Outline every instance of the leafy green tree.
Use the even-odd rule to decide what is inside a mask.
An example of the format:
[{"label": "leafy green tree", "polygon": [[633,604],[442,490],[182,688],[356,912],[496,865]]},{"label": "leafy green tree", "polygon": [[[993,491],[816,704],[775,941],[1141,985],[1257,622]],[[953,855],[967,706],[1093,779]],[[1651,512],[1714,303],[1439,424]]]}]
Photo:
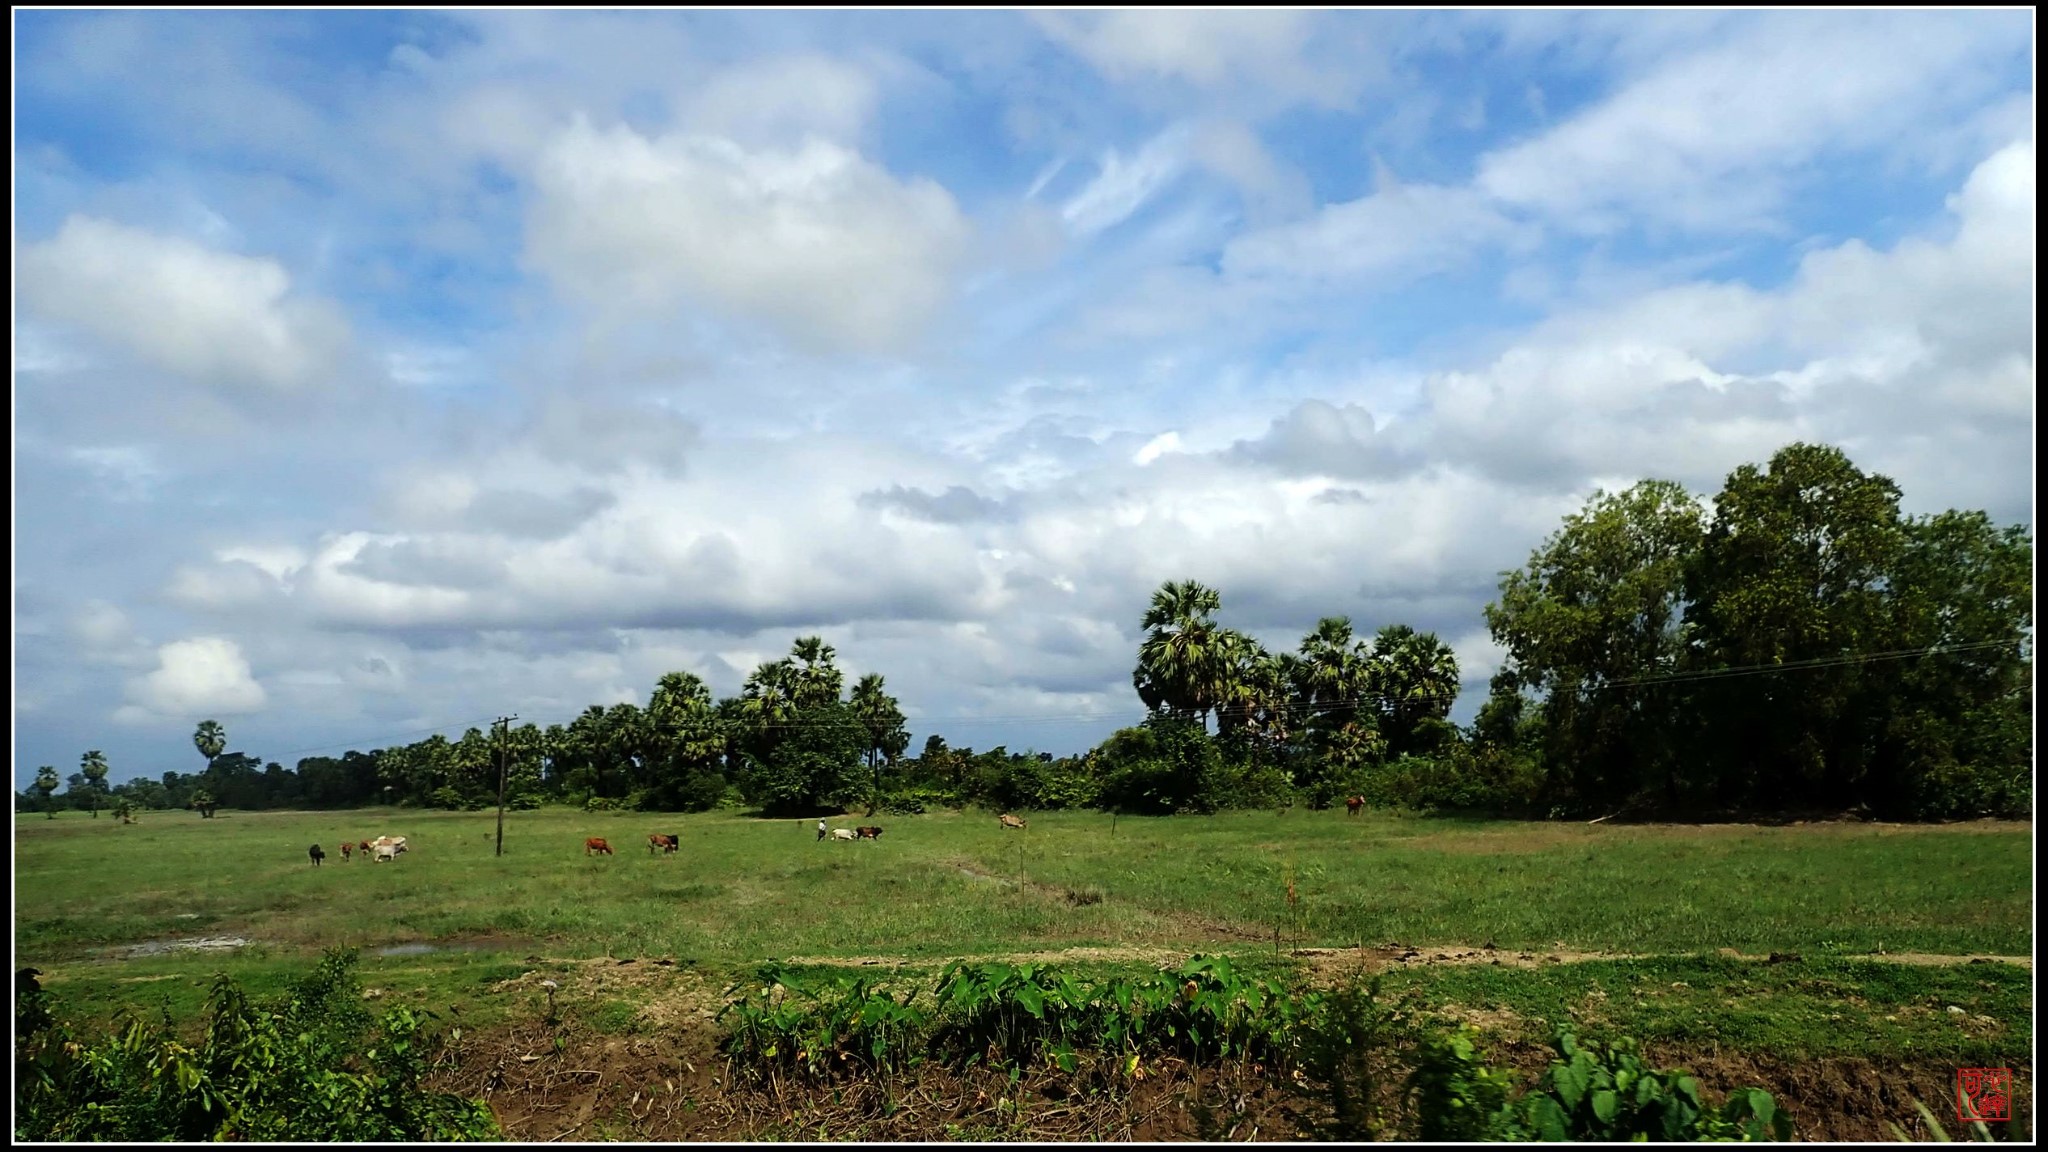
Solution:
[{"label": "leafy green tree", "polygon": [[1228,782],[1217,743],[1209,738],[1201,724],[1193,718],[1156,713],[1140,725],[1113,733],[1098,751],[1095,763],[1099,775],[1098,802],[1105,809],[1134,813],[1214,812],[1219,797],[1226,792]]},{"label": "leafy green tree", "polygon": [[862,755],[868,744],[868,734],[850,705],[832,701],[802,710],[799,721],[788,725],[764,758],[749,757],[741,782],[745,797],[769,815],[806,814],[822,810],[843,809],[868,790],[862,767]]},{"label": "leafy green tree", "polygon": [[1677,484],[1650,479],[1618,493],[1599,492],[1536,549],[1523,569],[1502,574],[1499,599],[1485,610],[1493,639],[1507,651],[1506,670],[1517,694],[1527,689],[1541,701],[1556,800],[1570,804],[1625,798],[1645,789],[1660,789],[1668,802],[1682,796],[1683,690],[1646,683],[1681,671],[1689,659],[1682,624],[1687,610],[1687,574],[1700,552],[1703,514],[1698,501]]},{"label": "leafy green tree", "polygon": [[201,813],[202,818],[213,818],[218,805],[214,796],[207,789],[201,788],[191,793],[190,805]]},{"label": "leafy green tree", "polygon": [[86,781],[85,794],[92,816],[96,820],[100,799],[106,792],[105,781],[109,768],[106,758],[100,750],[90,750],[81,756],[81,769]]},{"label": "leafy green tree", "polygon": [[1699,664],[1707,668],[1796,667],[1768,675],[1723,676],[1703,683],[1698,694],[1723,783],[1741,798],[1770,805],[1845,805],[1861,795],[1877,749],[1867,693],[1876,681],[1854,656],[1897,649],[1887,585],[1906,549],[1907,534],[1898,509],[1900,489],[1888,478],[1858,470],[1838,448],[1800,443],[1781,449],[1764,468],[1746,464],[1732,472],[1714,502],[1714,516],[1687,575],[1685,619]]},{"label": "leafy green tree", "polygon": [[1298,657],[1290,663],[1305,752],[1294,778],[1311,807],[1322,809],[1357,787],[1359,776],[1383,756],[1387,744],[1379,729],[1379,715],[1373,696],[1371,652],[1363,642],[1355,638],[1348,617],[1325,617],[1301,640]]},{"label": "leafy green tree", "polygon": [[55,808],[54,797],[60,783],[59,775],[56,767],[45,765],[38,767],[35,781],[33,787],[37,791],[49,819],[54,819]]}]

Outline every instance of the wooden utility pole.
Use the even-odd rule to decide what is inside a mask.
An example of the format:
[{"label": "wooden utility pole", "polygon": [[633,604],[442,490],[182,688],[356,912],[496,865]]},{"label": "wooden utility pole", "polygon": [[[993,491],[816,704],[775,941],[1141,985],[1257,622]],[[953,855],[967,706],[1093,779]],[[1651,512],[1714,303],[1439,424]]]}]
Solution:
[{"label": "wooden utility pole", "polygon": [[500,779],[498,793],[498,815],[496,849],[495,855],[502,857],[505,801],[507,778],[507,765],[509,753],[509,724],[519,718],[514,715],[499,718],[496,723],[499,733]]}]

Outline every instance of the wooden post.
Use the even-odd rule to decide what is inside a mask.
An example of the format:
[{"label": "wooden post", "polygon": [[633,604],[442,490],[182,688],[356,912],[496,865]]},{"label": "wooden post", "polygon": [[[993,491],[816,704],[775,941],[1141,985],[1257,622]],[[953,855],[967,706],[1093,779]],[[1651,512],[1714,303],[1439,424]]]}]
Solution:
[{"label": "wooden post", "polygon": [[499,729],[500,777],[498,795],[498,813],[495,857],[502,857],[505,801],[508,770],[507,766],[509,751],[509,723],[518,718],[514,716],[502,717],[496,722]]}]

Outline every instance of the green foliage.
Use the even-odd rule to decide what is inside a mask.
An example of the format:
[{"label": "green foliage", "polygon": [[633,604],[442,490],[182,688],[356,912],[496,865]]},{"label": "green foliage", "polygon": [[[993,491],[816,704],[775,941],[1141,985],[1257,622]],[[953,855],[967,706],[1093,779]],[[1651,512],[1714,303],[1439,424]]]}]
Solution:
[{"label": "green foliage", "polygon": [[209,998],[203,1035],[195,1045],[181,1040],[166,1011],[161,1024],[131,1018],[97,1042],[74,1043],[67,1028],[51,1019],[41,993],[17,991],[17,1019],[32,1024],[17,1035],[16,1140],[143,1140],[355,1141],[495,1139],[500,1135],[485,1104],[422,1089],[435,1045],[419,1014],[400,1007],[372,1021],[362,1005],[353,951],[334,950],[306,977],[273,1003],[255,1004],[229,977],[217,975]]},{"label": "green foliage", "polygon": [[1304,1078],[1293,1082],[1295,1090],[1320,1103],[1324,1114],[1305,1117],[1309,1133],[1322,1138],[1342,1140],[1374,1140],[1390,1134],[1396,1119],[1386,1113],[1381,1088],[1399,1064],[1405,1037],[1416,1029],[1404,1012],[1382,1000],[1379,980],[1362,985],[1355,979],[1342,984],[1299,1016],[1294,1056]]},{"label": "green foliage", "polygon": [[812,704],[795,713],[796,721],[781,731],[765,758],[750,758],[739,782],[748,800],[772,815],[846,806],[867,793],[869,787],[862,771],[862,758],[869,736],[851,707],[838,701]]},{"label": "green foliage", "polygon": [[1554,1040],[1558,1055],[1536,1088],[1516,1102],[1510,1112],[1488,1121],[1498,1138],[1591,1141],[1742,1141],[1790,1140],[1792,1127],[1789,1116],[1777,1108],[1771,1096],[1757,1088],[1733,1091],[1719,1112],[1710,1111],[1702,1101],[1697,1080],[1682,1071],[1656,1071],[1639,1059],[1633,1039],[1619,1038],[1606,1045],[1584,1044],[1566,1031]]},{"label": "green foliage", "polygon": [[1427,1141],[1477,1141],[1515,1139],[1524,1135],[1510,1106],[1511,1076],[1483,1065],[1476,1048],[1477,1031],[1467,1025],[1448,1032],[1431,1033],[1419,1046],[1417,1060],[1406,1086],[1417,1102],[1420,1138]]},{"label": "green foliage", "polygon": [[1100,776],[1098,802],[1104,809],[1137,814],[1161,814],[1214,811],[1227,777],[1218,747],[1195,721],[1155,713],[1139,727],[1122,729],[1111,736],[1097,753]]}]

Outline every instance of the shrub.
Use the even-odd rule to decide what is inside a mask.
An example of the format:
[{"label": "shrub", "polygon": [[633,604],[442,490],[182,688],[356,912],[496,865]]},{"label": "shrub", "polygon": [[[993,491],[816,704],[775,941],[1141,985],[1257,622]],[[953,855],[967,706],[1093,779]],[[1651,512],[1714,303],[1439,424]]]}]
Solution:
[{"label": "shrub", "polygon": [[1511,1114],[1497,1118],[1498,1138],[1591,1141],[1790,1140],[1792,1123],[1767,1092],[1751,1088],[1732,1092],[1718,1114],[1706,1109],[1696,1079],[1680,1070],[1654,1071],[1638,1057],[1633,1039],[1619,1038],[1606,1045],[1582,1044],[1571,1033],[1560,1033],[1554,1042],[1558,1053],[1537,1088],[1515,1103]]},{"label": "shrub", "polygon": [[480,1102],[423,1090],[433,1044],[418,1014],[400,1007],[372,1022],[361,1004],[353,951],[332,950],[314,972],[273,1003],[255,1004],[225,974],[215,977],[203,1036],[195,1047],[179,1040],[167,1010],[159,1026],[131,1017],[112,1034],[97,1042],[75,1043],[65,1027],[51,1019],[41,990],[17,987],[17,1075],[15,1136],[17,1140],[372,1141],[494,1139],[500,1135],[487,1107]]}]

